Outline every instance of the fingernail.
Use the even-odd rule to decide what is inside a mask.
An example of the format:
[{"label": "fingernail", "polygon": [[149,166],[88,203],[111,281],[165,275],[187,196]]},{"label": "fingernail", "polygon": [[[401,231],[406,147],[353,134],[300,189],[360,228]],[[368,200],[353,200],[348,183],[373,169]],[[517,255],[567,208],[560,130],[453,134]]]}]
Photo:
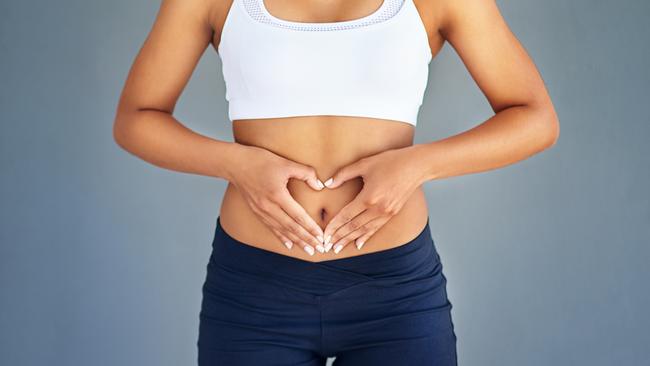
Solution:
[{"label": "fingernail", "polygon": [[322,183],[324,182],[321,182],[318,178],[317,183],[317,185],[319,188],[320,189],[324,188],[326,186]]},{"label": "fingernail", "polygon": [[357,249],[359,249],[360,250],[364,244],[364,241],[360,241],[356,243]]},{"label": "fingernail", "polygon": [[329,243],[325,245],[325,251],[328,252],[329,252],[333,245],[332,243]]},{"label": "fingernail", "polygon": [[288,249],[292,249],[293,243],[291,241],[287,241],[285,242],[284,243],[284,244]]},{"label": "fingernail", "polygon": [[324,181],[324,186],[329,187],[332,183],[333,182],[333,178],[329,178],[325,183]]},{"label": "fingernail", "polygon": [[323,237],[322,235],[318,235],[317,238],[318,241],[322,243],[323,241]]},{"label": "fingernail", "polygon": [[316,248],[320,253],[324,253],[325,252],[325,248],[321,245],[317,245]]},{"label": "fingernail", "polygon": [[326,238],[324,243],[325,245],[330,244],[330,242],[332,235],[328,235]]},{"label": "fingernail", "polygon": [[334,248],[334,252],[337,254],[342,250],[343,246],[342,244],[337,244]]},{"label": "fingernail", "polygon": [[310,255],[314,255],[314,248],[310,246],[307,245],[303,247],[306,252]]}]

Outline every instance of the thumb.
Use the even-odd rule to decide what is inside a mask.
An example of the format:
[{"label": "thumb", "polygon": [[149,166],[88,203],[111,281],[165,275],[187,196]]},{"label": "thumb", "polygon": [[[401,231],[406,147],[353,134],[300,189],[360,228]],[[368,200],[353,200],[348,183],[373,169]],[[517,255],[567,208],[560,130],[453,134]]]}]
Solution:
[{"label": "thumb", "polygon": [[324,184],[318,179],[315,168],[305,165],[296,163],[290,165],[289,173],[289,177],[298,179],[304,181],[313,189],[319,191],[324,188]]},{"label": "thumb", "polygon": [[332,189],[338,187],[346,181],[351,179],[362,175],[363,171],[361,161],[358,161],[349,165],[345,166],[339,170],[330,178],[324,182],[326,187]]}]

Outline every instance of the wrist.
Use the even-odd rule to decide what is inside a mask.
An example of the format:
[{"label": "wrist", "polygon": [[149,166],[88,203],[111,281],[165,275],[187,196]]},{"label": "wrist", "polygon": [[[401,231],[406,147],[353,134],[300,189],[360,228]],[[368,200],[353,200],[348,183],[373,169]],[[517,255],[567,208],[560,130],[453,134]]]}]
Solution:
[{"label": "wrist", "polygon": [[219,158],[219,176],[231,182],[233,182],[237,169],[242,166],[242,154],[250,147],[236,142],[225,142],[218,154]]},{"label": "wrist", "polygon": [[411,160],[415,166],[415,170],[418,176],[418,183],[422,184],[437,178],[435,159],[435,155],[434,151],[436,148],[433,143],[426,143],[422,144],[417,144],[410,146],[412,156]]}]

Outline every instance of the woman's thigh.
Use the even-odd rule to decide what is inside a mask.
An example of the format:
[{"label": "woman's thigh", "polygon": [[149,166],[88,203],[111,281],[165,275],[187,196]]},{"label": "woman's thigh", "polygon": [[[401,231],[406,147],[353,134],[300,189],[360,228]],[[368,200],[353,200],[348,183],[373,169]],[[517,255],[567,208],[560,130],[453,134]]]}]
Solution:
[{"label": "woman's thigh", "polygon": [[286,366],[290,365],[301,366],[325,366],[327,359],[312,351],[282,346],[275,346],[271,344],[259,344],[248,350],[241,349],[237,350],[228,350],[209,346],[204,344],[198,346],[198,366]]},{"label": "woman's thigh", "polygon": [[457,366],[457,358],[456,353],[455,338],[451,331],[447,331],[433,336],[402,341],[351,350],[342,353],[336,357],[333,366],[362,366],[393,365]]},{"label": "woman's thigh", "polygon": [[336,355],[335,366],[396,365],[418,365],[457,366],[456,337],[451,313],[452,305],[448,298],[446,288],[447,281],[442,269],[442,263],[429,234],[418,237],[418,242],[411,243],[411,249],[407,250],[369,262],[375,269],[371,271],[365,266],[344,266],[338,268],[371,274],[373,280],[332,293],[321,299],[324,352],[328,355]]},{"label": "woman's thigh", "polygon": [[250,268],[245,264],[239,267],[230,267],[213,258],[221,253],[214,253],[208,267],[208,273],[203,288],[203,295],[199,319],[198,352],[198,366],[246,366],[269,365],[286,366],[291,365],[324,366],[326,359],[317,353],[320,342],[320,315],[318,305],[313,296],[275,283],[272,279],[259,275],[252,267],[250,272],[245,271]]}]

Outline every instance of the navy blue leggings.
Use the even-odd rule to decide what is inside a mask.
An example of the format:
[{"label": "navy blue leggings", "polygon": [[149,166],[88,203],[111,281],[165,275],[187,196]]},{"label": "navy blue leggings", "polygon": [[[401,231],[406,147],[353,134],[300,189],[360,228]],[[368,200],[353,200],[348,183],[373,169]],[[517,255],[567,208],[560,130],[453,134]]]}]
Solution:
[{"label": "navy blue leggings", "polygon": [[261,249],[238,241],[224,232],[217,217],[216,229],[203,290],[197,346],[199,366],[238,366],[242,365],[269,366],[325,366],[327,357],[335,357],[334,366],[394,365],[407,366],[457,366],[456,339],[441,261],[430,233],[429,222],[418,236],[406,244],[393,248],[356,256],[319,262],[310,262]]}]

